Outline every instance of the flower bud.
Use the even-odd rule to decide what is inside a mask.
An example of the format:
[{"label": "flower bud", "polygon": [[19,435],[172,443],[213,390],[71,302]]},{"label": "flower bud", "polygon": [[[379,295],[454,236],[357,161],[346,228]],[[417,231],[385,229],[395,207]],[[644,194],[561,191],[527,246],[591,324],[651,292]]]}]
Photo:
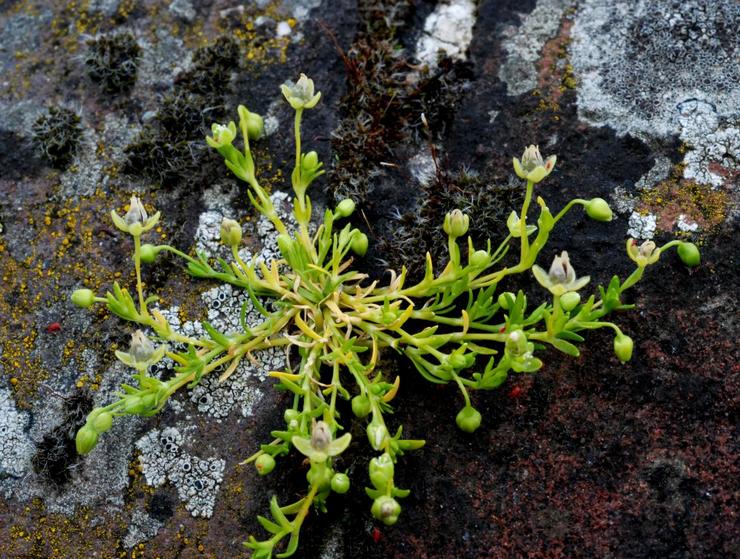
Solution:
[{"label": "flower bud", "polygon": [[383,423],[373,421],[368,426],[366,430],[369,442],[375,450],[381,450],[383,447],[389,435],[386,427]]},{"label": "flower bud", "polygon": [[505,346],[507,353],[513,356],[520,356],[527,352],[527,338],[522,330],[515,330],[510,333],[506,339]]},{"label": "flower bud", "polygon": [[363,395],[358,395],[352,398],[351,404],[352,410],[355,416],[359,418],[366,417],[370,413],[371,409],[371,404],[368,397]]},{"label": "flower bud", "polygon": [[481,414],[476,409],[471,406],[466,406],[456,415],[456,423],[459,428],[467,433],[471,433],[478,429],[481,423]]},{"label": "flower bud", "polygon": [[351,199],[348,198],[343,200],[337,205],[336,209],[336,213],[339,217],[346,218],[350,216],[354,212],[355,208],[355,202]]},{"label": "flower bud", "polygon": [[264,131],[264,121],[261,115],[253,112],[249,112],[247,116],[246,123],[248,136],[249,140],[257,140],[263,135]]},{"label": "flower bud", "polygon": [[469,226],[469,216],[458,209],[456,209],[448,213],[447,213],[444,220],[443,229],[447,235],[453,238],[461,237],[467,233]]},{"label": "flower bud", "polygon": [[95,416],[92,420],[87,422],[91,424],[93,430],[99,434],[109,431],[112,426],[113,417],[111,413],[104,411],[102,411]]},{"label": "flower bud", "polygon": [[264,476],[270,473],[274,468],[276,464],[274,459],[271,455],[267,454],[262,454],[255,460],[255,466],[259,474]]},{"label": "flower bud", "polygon": [[586,205],[586,212],[589,217],[595,220],[606,222],[613,220],[613,213],[607,202],[601,198],[592,198]]},{"label": "flower bud", "polygon": [[98,439],[98,435],[93,428],[86,424],[78,430],[76,437],[76,449],[79,454],[83,455],[87,454],[96,446]]},{"label": "flower bud", "polygon": [[222,221],[220,228],[220,239],[223,244],[230,247],[238,246],[242,239],[242,230],[241,225],[236,221],[225,217]]},{"label": "flower bud", "polygon": [[284,415],[284,419],[287,424],[289,424],[293,421],[297,421],[301,413],[294,409],[290,408],[285,410]]},{"label": "flower bud", "polygon": [[393,479],[394,473],[394,465],[391,456],[386,452],[380,456],[371,459],[369,466],[369,475],[371,482],[375,488],[382,491],[385,490],[389,482]]},{"label": "flower bud", "polygon": [[332,477],[330,482],[332,490],[338,494],[342,494],[346,493],[349,489],[350,485],[350,479],[346,474],[342,473],[335,473]]},{"label": "flower bud", "polygon": [[366,254],[368,247],[368,237],[363,233],[358,233],[353,236],[351,244],[351,250],[359,256],[363,256]]},{"label": "flower bud", "polygon": [[389,526],[396,523],[401,511],[401,507],[397,501],[391,497],[387,496],[381,496],[374,500],[371,510],[372,515],[378,520]]},{"label": "flower bud", "polygon": [[700,252],[694,243],[686,242],[682,242],[678,247],[677,251],[680,258],[685,265],[690,267],[694,267],[700,265]]},{"label": "flower bud", "polygon": [[614,339],[614,350],[616,355],[621,362],[624,363],[630,360],[633,352],[633,340],[629,336],[619,333]]},{"label": "flower bud", "polygon": [[150,244],[143,244],[140,248],[140,259],[142,263],[146,264],[150,264],[155,261],[157,256],[161,249],[157,246]]},{"label": "flower bud", "polygon": [[573,310],[580,302],[581,298],[579,292],[567,292],[561,296],[560,301],[561,306],[564,311],[569,312]]},{"label": "flower bud", "polygon": [[318,155],[316,151],[311,151],[303,155],[301,165],[303,171],[311,173],[316,171],[319,165]]},{"label": "flower bud", "polygon": [[72,292],[71,298],[72,302],[77,306],[83,308],[88,308],[94,304],[95,300],[95,296],[93,291],[89,289],[78,289]]},{"label": "flower bud", "polygon": [[514,293],[510,292],[502,292],[498,297],[498,303],[503,310],[509,310],[510,306],[510,301],[515,301],[516,297]]},{"label": "flower bud", "polygon": [[469,260],[470,265],[477,267],[483,268],[490,262],[490,258],[488,252],[484,250],[477,250],[470,255]]}]

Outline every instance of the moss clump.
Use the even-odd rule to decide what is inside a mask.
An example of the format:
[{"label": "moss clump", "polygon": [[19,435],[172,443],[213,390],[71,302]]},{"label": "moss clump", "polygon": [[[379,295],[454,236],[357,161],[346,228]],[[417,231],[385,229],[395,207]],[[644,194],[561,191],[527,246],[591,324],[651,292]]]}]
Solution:
[{"label": "moss clump", "polygon": [[53,166],[62,169],[66,168],[76,154],[82,132],[80,125],[80,117],[70,110],[59,107],[50,107],[47,112],[39,117],[35,122],[32,128],[33,141],[39,148],[42,153],[50,162]]},{"label": "moss clump", "polygon": [[141,49],[132,34],[128,32],[124,32],[112,35],[102,36],[87,43],[89,49],[85,62],[88,68],[88,73],[92,80],[100,84],[104,91],[111,93],[116,93],[129,91],[135,83]]},{"label": "moss clump", "polygon": [[[380,239],[381,247],[379,253],[384,255],[383,267],[397,269],[405,265],[412,281],[422,278],[425,267],[425,256],[428,251],[441,268],[448,259],[443,240],[445,236],[440,225],[446,214],[454,209],[461,209],[470,216],[471,224],[470,235],[478,247],[489,238],[494,245],[502,241],[506,230],[504,224],[512,208],[521,204],[524,194],[521,188],[513,186],[497,186],[492,179],[463,171],[451,176],[438,168],[435,177],[424,187],[419,207],[395,216],[395,222],[391,225],[392,231]],[[493,232],[498,232],[498,236],[491,236]]]},{"label": "moss clump", "polygon": [[207,134],[210,123],[224,115],[224,100],[230,89],[231,75],[239,68],[240,50],[237,42],[232,37],[222,36],[211,45],[198,49],[193,56],[194,68],[178,77],[173,93],[165,98],[154,119],[145,125],[137,139],[124,149],[128,157],[123,169],[128,174],[144,177],[164,185],[172,185],[183,180],[196,180],[200,176],[206,176],[211,172],[203,164],[203,155],[206,150],[203,138]]},{"label": "moss clump", "polygon": [[413,10],[410,2],[380,1],[364,0],[358,4],[363,27],[346,53],[341,53],[347,73],[347,92],[342,101],[344,116],[333,135],[332,147],[337,159],[330,176],[330,188],[336,201],[347,197],[367,203],[373,166],[394,159],[394,149],[405,141],[419,140],[422,112],[426,115],[434,135],[442,134],[454,115],[454,108],[463,83],[472,76],[470,68],[464,63],[443,59],[435,70],[419,73],[418,68],[404,56],[404,51],[397,39],[398,32],[404,22],[413,20]]}]

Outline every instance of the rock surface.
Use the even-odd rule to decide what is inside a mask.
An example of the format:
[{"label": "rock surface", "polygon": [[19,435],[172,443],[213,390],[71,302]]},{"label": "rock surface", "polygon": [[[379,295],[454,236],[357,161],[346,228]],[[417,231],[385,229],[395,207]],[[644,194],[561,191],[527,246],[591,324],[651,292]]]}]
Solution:
[{"label": "rock surface", "polygon": [[[165,218],[151,238],[221,256],[217,230],[224,215],[240,219],[246,240],[241,257],[271,259],[277,250],[271,225],[250,211],[244,193],[202,141],[212,121],[232,118],[239,102],[264,115],[269,134],[254,149],[278,210],[285,212],[292,145],[290,112],[277,86],[305,71],[323,92],[320,106],[305,116],[305,138],[330,169],[312,195],[317,207],[349,194],[357,200],[372,247],[362,265],[371,275],[407,263],[413,276],[426,249],[438,256],[445,243],[439,228],[446,210],[462,205],[471,216],[473,237],[501,239],[506,216],[522,195],[510,163],[529,142],[558,155],[558,167],[541,189],[552,209],[574,198],[604,197],[616,211],[616,220],[602,225],[574,212],[563,220],[542,260],[566,248],[578,270],[591,275],[594,286],[632,270],[623,249],[626,237],[691,239],[702,247],[702,266],[691,272],[671,253],[649,270],[632,295],[636,309],[614,319],[635,341],[635,358],[622,366],[611,353],[612,337],[595,331],[576,359],[550,353],[536,376],[512,376],[498,391],[473,395],[485,423],[472,437],[454,427],[460,403],[450,387],[429,386],[402,360],[386,354],[384,367],[403,377],[394,421],[428,446],[398,462],[398,485],[412,490],[396,526],[374,526],[360,481],[370,455],[364,444],[352,444],[342,464],[356,481],[347,495],[332,497],[328,514],[310,514],[301,538],[300,557],[666,557],[738,557],[738,319],[738,178],[740,174],[740,6],[735,0],[407,0],[260,0],[247,3],[131,0],[58,3],[22,0],[0,4],[0,265],[0,556],[6,558],[88,557],[248,557],[240,542],[262,531],[256,520],[274,493],[290,498],[303,491],[305,468],[296,456],[286,460],[266,479],[238,464],[280,427],[285,395],[273,391],[265,372],[284,366],[283,352],[263,352],[220,385],[213,378],[176,398],[155,418],[118,420],[90,456],[77,457],[73,437],[91,408],[108,403],[130,375],[112,354],[127,345],[131,328],[106,312],[85,312],[70,306],[67,294],[81,285],[104,293],[115,280],[131,285],[130,249],[106,217],[136,192]],[[205,320],[222,327],[237,326],[245,296],[227,287],[190,280],[175,259],[163,258],[143,278],[172,327],[197,334]],[[126,69],[136,68],[135,81],[114,92],[90,77],[91,42],[131,33],[141,50],[127,50]],[[49,119],[72,110],[80,122],[49,128]],[[34,125],[46,114],[44,135]],[[358,423],[354,441],[364,439]]]}]

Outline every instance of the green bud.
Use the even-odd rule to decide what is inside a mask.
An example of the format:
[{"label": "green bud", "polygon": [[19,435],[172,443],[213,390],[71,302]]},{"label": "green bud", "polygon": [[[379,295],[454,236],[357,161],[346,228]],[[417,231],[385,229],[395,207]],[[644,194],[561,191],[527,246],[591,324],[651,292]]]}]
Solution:
[{"label": "green bud", "polygon": [[478,429],[481,423],[481,414],[476,409],[471,406],[466,406],[456,415],[456,422],[458,427],[462,430],[468,433],[471,433]]},{"label": "green bud", "polygon": [[354,212],[355,208],[355,202],[351,199],[348,198],[343,200],[337,205],[336,209],[336,213],[339,217],[346,218],[350,216]]},{"label": "green bud", "polygon": [[261,115],[253,112],[248,112],[246,122],[248,136],[249,140],[257,140],[263,135],[264,131],[264,121]]},{"label": "green bud", "polygon": [[88,308],[94,304],[95,300],[95,295],[93,291],[89,289],[77,289],[72,293],[71,298],[72,302],[77,306],[83,308]]},{"label": "green bud", "polygon": [[580,302],[581,298],[579,292],[567,292],[561,296],[560,301],[561,306],[564,311],[569,312],[573,310]]},{"label": "green bud", "polygon": [[461,237],[467,233],[469,226],[469,216],[458,209],[456,209],[448,213],[447,213],[444,220],[443,229],[450,237],[455,238]]},{"label": "green bud", "polygon": [[88,422],[96,433],[100,434],[108,431],[112,426],[113,417],[111,413],[103,411],[95,416],[92,420]]},{"label": "green bud", "polygon": [[142,263],[146,264],[150,264],[155,261],[157,256],[161,249],[155,245],[149,244],[143,244],[140,248],[140,259]]},{"label": "green bud", "polygon": [[359,418],[366,417],[370,413],[371,409],[371,405],[370,401],[368,397],[363,395],[358,395],[351,399],[351,404],[352,410],[355,416]]},{"label": "green bud", "polygon": [[255,460],[255,466],[259,474],[264,476],[270,473],[274,468],[276,464],[275,460],[271,455],[267,454],[262,454]]},{"label": "green bud", "polygon": [[395,524],[401,512],[401,507],[397,501],[391,497],[383,495],[375,499],[371,508],[371,512],[374,517],[389,526]]},{"label": "green bud", "polygon": [[621,362],[624,363],[630,360],[633,352],[633,340],[629,336],[619,333],[614,339],[614,350],[616,355]]},{"label": "green bud", "polygon": [[363,233],[358,233],[353,236],[351,243],[351,250],[359,256],[363,256],[366,254],[368,247],[368,237]]},{"label": "green bud", "polygon": [[606,222],[613,220],[613,213],[607,202],[601,198],[592,198],[586,205],[586,212],[589,217],[595,220]]},{"label": "green bud", "polygon": [[368,426],[366,431],[367,433],[368,439],[372,447],[376,450],[381,450],[383,447],[388,437],[388,431],[384,424],[373,421]]},{"label": "green bud", "polygon": [[319,164],[318,155],[316,151],[311,151],[303,155],[302,161],[301,165],[303,170],[308,172],[312,172],[316,171]]},{"label": "green bud", "polygon": [[448,357],[448,361],[449,365],[455,370],[459,370],[464,368],[468,366],[469,360],[463,355],[458,353],[454,353]]},{"label": "green bud", "polygon": [[284,415],[284,419],[287,424],[289,424],[293,421],[297,421],[300,416],[300,412],[297,410],[290,408],[285,410]]},{"label": "green bud", "polygon": [[477,267],[485,267],[489,263],[490,259],[487,251],[483,250],[477,250],[470,255],[469,259],[470,265]]},{"label": "green bud", "polygon": [[393,479],[394,473],[394,465],[391,456],[386,452],[380,456],[371,459],[369,466],[369,475],[371,482],[375,488],[382,491],[386,489],[389,481]]},{"label": "green bud", "polygon": [[498,303],[502,309],[507,310],[510,308],[509,297],[511,301],[515,301],[516,297],[515,293],[509,292],[503,292],[498,297]]},{"label": "green bud", "polygon": [[242,237],[242,230],[241,225],[236,221],[225,217],[222,221],[220,228],[220,239],[223,244],[230,247],[237,246],[241,243]]},{"label": "green bud", "polygon": [[93,428],[87,424],[78,430],[76,437],[76,447],[78,454],[84,455],[89,453],[96,445],[98,440],[98,435]]},{"label": "green bud", "polygon": [[330,484],[333,491],[339,494],[344,494],[349,490],[350,484],[350,479],[346,474],[342,473],[336,473],[332,476]]},{"label": "green bud", "polygon": [[682,242],[678,247],[677,251],[680,258],[684,264],[690,267],[694,267],[699,265],[701,259],[699,250],[694,243],[686,242]]}]

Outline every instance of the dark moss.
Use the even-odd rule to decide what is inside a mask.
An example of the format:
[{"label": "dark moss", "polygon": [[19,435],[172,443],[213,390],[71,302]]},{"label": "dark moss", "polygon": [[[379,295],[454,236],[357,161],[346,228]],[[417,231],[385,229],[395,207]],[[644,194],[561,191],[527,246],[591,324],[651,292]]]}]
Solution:
[{"label": "dark moss", "polygon": [[110,35],[102,36],[87,43],[89,49],[85,62],[88,68],[88,73],[92,80],[100,84],[104,91],[111,93],[128,92],[135,83],[141,49],[132,34],[127,32]]},{"label": "dark moss", "polygon": [[66,399],[64,403],[64,418],[61,424],[45,435],[32,458],[32,464],[35,472],[41,476],[44,480],[57,487],[61,487],[71,480],[71,468],[80,458],[76,450],[75,439],[77,430],[85,424],[87,414],[92,410],[92,398],[88,392],[80,392]]},{"label": "dark moss", "polygon": [[144,177],[169,186],[185,181],[191,183],[212,173],[212,168],[204,164],[204,154],[207,150],[203,139],[208,133],[210,124],[224,115],[224,97],[230,93],[231,75],[239,69],[240,53],[238,44],[232,37],[222,36],[210,45],[197,50],[193,56],[194,67],[177,78],[173,93],[164,99],[153,120],[145,125],[137,139],[124,149],[128,157],[123,170],[132,175]]},{"label": "dark moss", "polygon": [[80,117],[69,109],[58,107],[50,107],[47,112],[39,117],[35,122],[32,128],[33,141],[39,148],[41,152],[50,162],[53,166],[62,169],[67,167],[76,153],[82,132],[80,125]]}]

